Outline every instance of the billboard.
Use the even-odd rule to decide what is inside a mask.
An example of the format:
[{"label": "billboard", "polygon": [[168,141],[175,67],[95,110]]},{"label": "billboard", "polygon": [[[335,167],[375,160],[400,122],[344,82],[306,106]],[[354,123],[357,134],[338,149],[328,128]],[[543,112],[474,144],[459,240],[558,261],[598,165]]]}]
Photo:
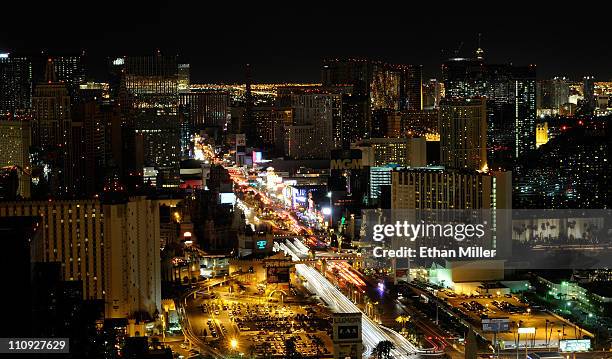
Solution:
[{"label": "billboard", "polygon": [[357,339],[358,339],[359,335],[358,325],[344,325],[338,327],[338,339],[342,340]]},{"label": "billboard", "polygon": [[244,157],[246,152],[246,135],[244,134],[236,134],[235,142],[236,159],[236,163],[240,165],[244,165],[245,159]]},{"label": "billboard", "polygon": [[509,325],[509,318],[483,318],[482,321],[482,330],[486,332],[505,332],[510,330]]},{"label": "billboard", "polygon": [[266,267],[266,278],[268,284],[279,283],[290,283],[290,267]]},{"label": "billboard", "polygon": [[252,154],[252,160],[254,164],[256,163],[260,163],[263,161],[263,157],[262,152],[253,151]]},{"label": "billboard", "polygon": [[270,235],[256,235],[255,237],[254,235],[252,242],[253,246],[252,248],[254,253],[272,253],[273,249],[273,237]]},{"label": "billboard", "polygon": [[559,347],[561,352],[573,352],[586,351],[590,350],[591,346],[590,339],[577,339],[575,340],[561,340]]},{"label": "billboard", "polygon": [[361,313],[336,313],[333,317],[333,338],[334,342],[354,342],[361,341],[361,331],[362,317]]},{"label": "billboard", "polygon": [[236,202],[236,197],[234,193],[220,193],[220,203],[223,204],[230,204],[234,205]]},{"label": "billboard", "polygon": [[519,327],[518,330],[518,334],[535,334],[536,332],[536,331],[535,327]]}]

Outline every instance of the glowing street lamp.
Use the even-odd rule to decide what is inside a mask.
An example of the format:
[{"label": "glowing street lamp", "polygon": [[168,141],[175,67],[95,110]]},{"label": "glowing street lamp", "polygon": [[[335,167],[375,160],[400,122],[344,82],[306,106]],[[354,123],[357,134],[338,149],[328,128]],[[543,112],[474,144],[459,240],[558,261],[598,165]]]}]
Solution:
[{"label": "glowing street lamp", "polygon": [[236,350],[238,346],[238,342],[237,339],[233,338],[232,338],[230,342],[230,346],[232,350]]}]

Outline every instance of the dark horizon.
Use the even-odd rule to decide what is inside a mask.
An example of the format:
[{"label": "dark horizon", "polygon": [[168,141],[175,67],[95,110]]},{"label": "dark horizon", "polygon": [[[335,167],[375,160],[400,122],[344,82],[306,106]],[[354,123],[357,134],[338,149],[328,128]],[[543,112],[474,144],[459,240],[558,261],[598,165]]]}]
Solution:
[{"label": "dark horizon", "polygon": [[[251,63],[254,82],[319,82],[321,59],[339,57],[364,57],[392,62],[424,65],[424,79],[439,77],[441,62],[459,49],[458,56],[471,57],[477,47],[479,32],[487,63],[537,64],[539,78],[566,76],[576,81],[589,74],[603,81],[612,80],[612,51],[599,34],[605,34],[605,22],[573,12],[573,19],[561,12],[481,14],[470,9],[470,15],[449,12],[432,15],[427,11],[417,12],[393,5],[382,5],[357,14],[350,5],[332,5],[318,6],[315,2],[297,12],[282,5],[223,7],[215,9],[197,4],[177,6],[165,1],[152,2],[123,4],[119,10],[108,7],[82,13],[76,3],[60,7],[47,4],[37,5],[38,12],[30,13],[27,24],[15,17],[8,16],[0,33],[0,51],[23,53],[74,54],[85,50],[92,60],[89,72],[96,80],[104,80],[106,57],[150,54],[159,49],[163,53],[180,55],[184,62],[191,64],[192,83],[231,83],[244,81],[244,64]],[[21,4],[12,12],[27,11]]]}]

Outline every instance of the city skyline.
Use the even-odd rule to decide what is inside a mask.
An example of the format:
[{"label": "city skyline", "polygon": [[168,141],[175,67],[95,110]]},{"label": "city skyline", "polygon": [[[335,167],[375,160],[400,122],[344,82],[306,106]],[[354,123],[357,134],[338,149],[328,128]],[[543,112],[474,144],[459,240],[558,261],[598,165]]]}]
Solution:
[{"label": "city skyline", "polygon": [[429,9],[389,3],[182,3],[156,0],[138,2],[7,4],[0,30],[0,241],[15,263],[2,270],[8,301],[0,357],[123,359],[500,359],[612,359],[612,163],[610,159],[612,107],[612,52],[605,42],[607,22],[593,15],[599,8],[580,9],[512,4],[436,3]]},{"label": "city skyline", "polygon": [[[215,10],[191,4],[176,19],[165,16],[171,12],[171,5],[163,0],[151,3],[131,3],[120,10],[108,9],[85,13],[70,7],[49,7],[32,15],[32,21],[45,25],[48,31],[43,32],[21,27],[13,18],[4,19],[5,25],[0,32],[0,51],[33,54],[45,51],[49,54],[73,54],[85,51],[92,59],[91,73],[96,79],[104,80],[106,57],[150,54],[159,49],[165,54],[178,54],[192,65],[192,78],[197,83],[216,82],[234,83],[244,81],[244,64],[252,64],[254,82],[320,82],[319,70],[323,59],[339,57],[366,57],[397,63],[423,64],[425,78],[440,77],[440,64],[450,56],[471,57],[478,47],[479,34],[487,63],[537,64],[539,77],[567,76],[577,80],[590,74],[603,81],[612,79],[612,72],[608,65],[612,55],[597,35],[605,30],[605,23],[588,14],[581,18],[579,10],[572,18],[560,21],[565,14],[534,10],[533,14],[521,21],[521,12],[454,14],[446,8],[441,11],[405,12],[406,8],[398,7],[398,13],[383,5],[375,6],[366,14],[338,5],[327,5],[324,10],[313,4],[302,11],[288,15],[284,10],[272,7],[267,11],[235,12],[226,4]],[[70,20],[83,18],[81,25],[71,25]],[[15,13],[22,10],[19,5],[13,4]]]}]

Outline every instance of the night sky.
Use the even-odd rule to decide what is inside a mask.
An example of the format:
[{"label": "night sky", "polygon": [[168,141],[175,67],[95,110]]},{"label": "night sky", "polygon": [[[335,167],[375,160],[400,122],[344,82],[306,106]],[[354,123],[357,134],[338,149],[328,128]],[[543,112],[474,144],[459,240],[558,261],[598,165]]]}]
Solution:
[{"label": "night sky", "polygon": [[442,1],[430,9],[420,9],[406,1],[403,6],[377,1],[373,5],[356,1],[343,3],[310,1],[271,3],[250,2],[247,7],[240,1],[226,1],[220,7],[218,1],[177,1],[173,4],[165,1],[129,2],[124,0],[100,2],[85,6],[85,2],[48,2],[44,5],[27,2],[2,4],[2,25],[0,29],[0,51],[19,53],[40,53],[42,49],[52,54],[69,54],[85,49],[91,60],[90,73],[95,79],[104,80],[106,56],[148,54],[158,49],[167,54],[178,53],[185,62],[191,63],[192,82],[232,82],[244,80],[244,63],[252,63],[254,81],[265,82],[300,81],[319,81],[320,60],[325,57],[361,56],[401,63],[424,64],[425,77],[438,77],[441,60],[450,55],[463,43],[459,56],[471,56],[477,45],[478,33],[482,33],[482,44],[487,60],[492,63],[537,64],[539,78],[563,75],[578,79],[589,73],[602,80],[612,80],[612,48],[608,20],[598,17],[608,10],[597,11],[597,6],[581,11],[554,2],[546,9],[534,9],[532,5],[513,2],[491,2],[447,9]]}]

